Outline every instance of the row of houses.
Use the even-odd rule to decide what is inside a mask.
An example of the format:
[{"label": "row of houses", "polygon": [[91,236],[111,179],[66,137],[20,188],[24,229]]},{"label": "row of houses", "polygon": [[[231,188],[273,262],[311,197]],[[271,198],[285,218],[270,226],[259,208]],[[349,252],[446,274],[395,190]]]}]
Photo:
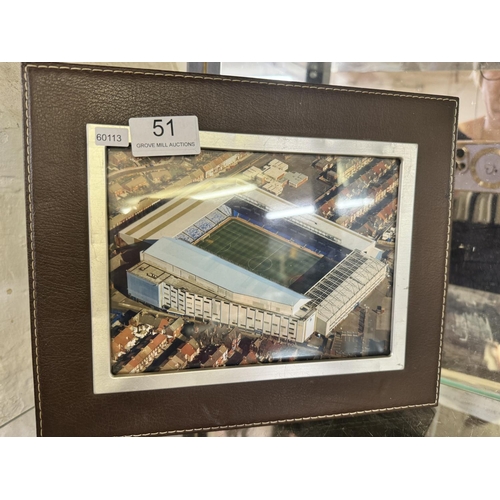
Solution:
[{"label": "row of houses", "polygon": [[[378,189],[368,195],[365,199],[364,197],[365,203],[351,210],[349,214],[342,216],[335,220],[336,223],[345,227],[350,227],[357,219],[365,214],[375,205],[381,201],[387,196],[392,195],[397,188],[399,183],[400,182],[396,174],[389,179]],[[380,217],[384,217],[383,213]]]},{"label": "row of houses", "polygon": [[[108,190],[111,195],[118,199],[141,190],[150,186],[148,179],[154,185],[166,184],[174,179],[168,167],[161,169],[148,172],[145,175],[141,174],[126,182],[121,183],[116,181],[110,184]],[[188,173],[182,180],[182,185],[186,185],[190,183],[199,182],[205,179],[213,177],[232,167],[242,160],[248,157],[252,153],[233,153],[229,152],[219,156],[200,168]]]},{"label": "row of houses", "polygon": [[[129,324],[116,336],[111,340],[112,362],[120,361],[122,367],[118,373],[134,373],[144,371],[168,346],[181,332],[184,322],[181,318],[163,318],[161,319],[150,317],[158,321],[152,321],[146,317],[140,317],[141,313],[131,319]],[[150,341],[140,348],[135,347],[147,336]],[[154,322],[156,325],[150,324]]]},{"label": "row of houses", "polygon": [[[309,357],[318,355],[309,350],[303,352],[294,344],[284,344],[272,339],[263,337],[255,338],[244,336],[236,330],[232,330],[222,342],[201,347],[197,339],[191,338],[187,341],[182,341],[179,346],[160,367],[160,371],[179,370],[187,368],[214,368],[227,365],[228,366],[245,365],[283,360],[293,360],[305,356]],[[132,357],[120,370],[119,374],[128,374],[142,372],[146,370],[148,366],[172,345],[172,340],[166,332],[162,333],[157,332],[147,345]],[[175,336],[179,340],[184,339],[179,330]],[[171,329],[176,325],[171,324]]]},{"label": "row of houses", "polygon": [[[245,180],[255,180],[265,189],[276,194],[281,194],[284,186],[288,184],[296,188],[308,181],[307,176],[297,172],[287,172],[288,168],[287,164],[277,159],[273,159],[261,169],[252,166],[241,175]],[[253,153],[233,152],[228,152],[220,155],[201,167],[183,177],[179,183],[179,187],[192,183],[215,177],[250,156]],[[109,193],[117,199],[122,198],[150,186],[149,180],[154,185],[166,184],[174,179],[168,168],[150,172],[145,175],[141,174],[126,182],[112,182],[108,189]]]},{"label": "row of houses", "polygon": [[204,178],[206,179],[214,177],[226,170],[234,166],[239,162],[249,157],[253,153],[248,153],[240,152],[236,153],[232,152],[227,152],[218,156],[214,159],[200,168],[204,174]]},{"label": "row of houses", "polygon": [[[118,199],[137,192],[145,188],[151,187],[149,181],[154,185],[159,185],[172,182],[173,177],[170,171],[166,169],[151,172],[147,174],[147,177],[142,174],[125,183],[114,182],[110,184],[108,190],[111,195]],[[197,169],[170,185],[170,187],[175,188],[183,187],[191,183],[200,182],[205,178],[205,172],[201,169]]]},{"label": "row of houses", "polygon": [[115,170],[118,169],[130,167],[135,165],[138,159],[134,159],[131,155],[119,150],[113,150],[109,155],[108,166]]},{"label": "row of houses", "polygon": [[180,346],[160,367],[160,371],[173,370],[179,370],[187,367],[191,368],[195,367],[208,368],[213,368],[226,364],[229,348],[223,344],[221,345],[211,344],[201,349],[199,342],[192,338]]},{"label": "row of houses", "polygon": [[[293,343],[285,343],[269,338],[262,336],[255,338],[244,336],[243,337],[239,331],[237,335],[230,334],[224,341],[224,344],[218,347],[214,352],[212,359],[201,366],[230,366],[247,365],[288,360],[289,361],[301,358],[311,358],[319,354],[312,349],[302,348]],[[216,364],[211,365],[212,360],[216,360]]]},{"label": "row of houses", "polygon": [[335,220],[336,223],[345,227],[350,227],[357,219],[365,214],[373,207],[387,196],[392,194],[397,189],[399,180],[396,174],[385,181],[379,188],[370,190],[366,194],[362,199],[363,203],[351,209],[349,209],[347,214],[343,215]]},{"label": "row of houses", "polygon": [[[337,171],[339,184],[343,184],[347,181],[372,161],[372,158],[368,158],[364,157],[361,158],[357,157],[358,158],[347,159],[343,158],[343,160],[337,163]],[[378,166],[384,162],[382,160],[377,166]],[[378,167],[376,167],[372,170],[374,170]]]},{"label": "row of houses", "polygon": [[[219,345],[210,344],[202,349],[196,339],[190,338],[187,342],[182,341],[179,346],[160,366],[161,371],[185,369],[189,364],[204,368],[218,367],[226,364],[228,357],[229,349],[225,344]],[[179,318],[160,333],[158,329],[148,344],[132,357],[127,362],[118,373],[120,374],[137,373],[145,371],[152,363],[171,346],[174,338],[182,339],[181,330],[184,324],[183,320]]]},{"label": "row of houses", "polygon": [[147,180],[143,175],[135,177],[126,183],[112,182],[108,188],[109,193],[115,196],[116,199],[121,198],[131,193],[135,193],[143,188],[150,186]]},{"label": "row of houses", "polygon": [[328,176],[329,173],[335,174],[335,179],[338,175],[342,183],[346,181],[369,163],[373,159],[368,157],[339,157],[335,158],[331,156],[318,159],[313,162],[313,166],[317,169],[325,173],[324,175],[328,178],[334,177],[332,175]]},{"label": "row of houses", "polygon": [[184,343],[165,363],[161,365],[161,370],[177,370],[182,369],[186,367],[188,363],[192,362],[195,357],[199,354],[200,350],[199,344],[195,339],[191,338],[188,342]]},{"label": "row of houses", "polygon": [[[386,229],[388,222],[392,221],[395,218],[397,206],[397,198],[395,198],[386,205],[375,215],[368,220],[358,231],[361,234],[374,238]],[[382,239],[389,241],[393,240],[395,230],[393,229],[386,235]]]},{"label": "row of houses", "polygon": [[[335,212],[339,210],[339,202],[342,207],[342,202],[348,199],[359,197],[360,195],[365,193],[370,187],[370,185],[375,183],[390,170],[394,167],[395,163],[394,161],[382,160],[380,162],[367,172],[362,175],[353,182],[339,191],[335,196],[323,204],[320,208],[321,213],[326,217],[330,217]],[[377,194],[380,188],[375,188],[371,190],[375,198],[381,194]],[[359,162],[360,166],[363,162]]]},{"label": "row of houses", "polygon": [[[353,218],[359,217],[359,214],[365,213],[371,207],[377,203],[386,196],[386,193],[397,187],[397,173],[391,174],[394,170],[395,162],[390,160],[382,160],[370,170],[359,177],[353,182],[339,191],[334,197],[330,199],[321,206],[320,210],[323,216],[330,218],[334,216],[343,220],[343,216],[348,221]],[[356,202],[360,200],[363,202]]]}]

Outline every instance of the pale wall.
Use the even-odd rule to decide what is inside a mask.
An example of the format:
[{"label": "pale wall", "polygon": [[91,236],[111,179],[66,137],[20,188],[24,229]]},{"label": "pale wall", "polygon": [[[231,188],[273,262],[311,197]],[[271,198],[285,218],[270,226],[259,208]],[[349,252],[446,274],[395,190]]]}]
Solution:
[{"label": "pale wall", "polygon": [[[29,310],[28,273],[26,237],[26,222],[24,186],[23,128],[21,78],[20,63],[0,63],[0,262],[0,309],[2,316],[0,323],[0,435],[34,435],[34,405]],[[186,63],[104,63],[110,65],[186,71]]]}]

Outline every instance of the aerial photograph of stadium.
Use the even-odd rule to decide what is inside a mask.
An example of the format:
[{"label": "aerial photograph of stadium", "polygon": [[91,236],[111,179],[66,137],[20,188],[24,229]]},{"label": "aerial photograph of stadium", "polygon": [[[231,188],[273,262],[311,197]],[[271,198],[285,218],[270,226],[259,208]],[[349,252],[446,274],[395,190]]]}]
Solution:
[{"label": "aerial photograph of stadium", "polygon": [[109,236],[111,369],[114,375],[202,368],[368,356],[381,356],[390,354],[392,291],[396,229],[399,160],[385,158],[204,150],[197,156],[134,158],[128,148],[108,148],[107,171]]}]

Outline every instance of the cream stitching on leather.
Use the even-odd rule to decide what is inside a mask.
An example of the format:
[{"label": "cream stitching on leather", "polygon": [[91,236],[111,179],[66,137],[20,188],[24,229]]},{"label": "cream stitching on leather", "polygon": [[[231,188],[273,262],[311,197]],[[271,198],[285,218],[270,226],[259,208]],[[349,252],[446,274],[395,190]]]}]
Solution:
[{"label": "cream stitching on leather", "polygon": [[305,417],[290,419],[273,420],[261,422],[256,422],[248,424],[242,424],[210,427],[196,428],[182,430],[164,431],[150,433],[136,434],[124,436],[122,437],[141,437],[162,435],[208,431],[212,431],[224,429],[234,429],[243,428],[256,425],[268,425],[285,424],[297,422],[312,421],[336,417],[342,417],[373,413],[380,413],[385,411],[400,410],[426,406],[432,406],[436,403],[428,403],[402,406],[378,409],[349,412],[326,415],[319,416]]},{"label": "cream stitching on leather", "polygon": [[33,306],[33,323],[35,350],[35,364],[37,393],[38,397],[37,402],[39,417],[40,436],[42,436],[42,420],[41,397],[39,373],[38,354],[37,322],[36,313],[36,291],[35,287],[36,279],[35,270],[34,239],[33,234],[34,230],[33,225],[33,212],[31,158],[30,151],[30,140],[28,132],[29,128],[28,97],[27,72],[25,67],[24,78],[25,110],[26,142],[27,175],[29,218],[29,223],[30,241],[29,241],[31,257],[31,268],[32,294],[31,298]]},{"label": "cream stitching on leather", "polygon": [[436,97],[421,95],[410,95],[391,92],[387,92],[330,87],[326,87],[313,85],[306,85],[294,83],[285,83],[247,80],[233,77],[222,77],[182,74],[171,74],[131,70],[125,70],[98,68],[75,67],[69,66],[27,64],[25,68],[25,74],[28,67],[32,67],[44,69],[57,69],[62,70],[95,72],[106,73],[132,74],[137,75],[167,77],[171,78],[196,79],[245,83],[262,85],[312,89],[318,90],[344,92],[401,97],[428,100],[448,101],[457,102],[453,99],[442,97]]},{"label": "cream stitching on leather", "polygon": [[449,208],[447,234],[443,302],[442,311],[435,401],[431,403],[418,404],[318,416],[258,422],[244,424],[185,429],[130,435],[134,437],[162,435],[243,428],[255,425],[269,425],[317,420],[336,417],[351,416],[435,405],[438,401],[439,393],[439,382],[441,366],[446,296],[446,287],[448,272],[448,254],[450,245],[454,163],[458,103],[456,99],[419,95],[411,95],[392,92],[387,92],[306,85],[295,83],[288,83],[256,81],[232,77],[222,77],[184,74],[172,74],[146,71],[80,67],[61,65],[27,64],[24,69],[26,146],[28,185],[29,228],[30,236],[32,295],[33,325],[35,344],[35,362],[36,384],[38,397],[37,402],[39,417],[40,436],[43,436],[38,356],[38,346],[36,312],[36,296],[35,285],[36,281],[34,261],[34,240],[31,160],[29,137],[28,86],[27,68],[54,69],[61,70],[127,74],[149,76],[234,82],[283,87],[301,88],[318,90],[388,96],[419,99],[455,102],[455,107],[450,176],[450,193],[448,203]]},{"label": "cream stitching on leather", "polygon": [[443,340],[445,324],[446,298],[447,294],[448,266],[451,236],[452,207],[453,203],[453,188],[454,174],[455,158],[456,136],[458,104],[456,101],[455,103],[452,149],[451,152],[450,177],[448,208],[448,220],[447,231],[446,248],[445,263],[444,284],[442,310],[440,338],[438,357],[438,375],[436,383],[436,397],[435,401],[437,404],[439,397],[439,384],[441,365]]}]

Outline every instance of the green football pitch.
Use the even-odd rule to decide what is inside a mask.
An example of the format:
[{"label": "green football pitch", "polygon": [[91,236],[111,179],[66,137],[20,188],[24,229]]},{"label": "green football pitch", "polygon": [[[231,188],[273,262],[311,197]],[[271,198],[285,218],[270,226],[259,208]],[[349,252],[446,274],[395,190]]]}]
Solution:
[{"label": "green football pitch", "polygon": [[237,220],[232,219],[214,231],[195,245],[223,259],[263,277],[287,287],[302,275],[317,262],[320,258],[290,243],[284,241],[259,229]]}]

